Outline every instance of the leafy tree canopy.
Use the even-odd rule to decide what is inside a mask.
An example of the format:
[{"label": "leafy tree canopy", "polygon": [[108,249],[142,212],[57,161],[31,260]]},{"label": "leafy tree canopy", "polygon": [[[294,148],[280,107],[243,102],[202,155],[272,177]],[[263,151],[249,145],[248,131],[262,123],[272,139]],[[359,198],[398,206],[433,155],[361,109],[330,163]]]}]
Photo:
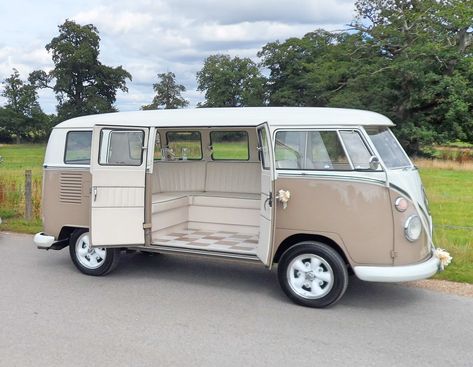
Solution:
[{"label": "leafy tree canopy", "polygon": [[351,23],[352,32],[333,33],[321,30],[309,33],[303,37],[267,43],[258,54],[261,59],[261,65],[269,70],[268,87],[270,105],[351,107],[373,110],[388,115],[398,126],[395,132],[410,152],[418,151],[420,145],[457,139],[473,142],[473,37],[471,32],[473,24],[473,7],[463,0],[358,0],[355,5],[358,17]]},{"label": "leafy tree canopy", "polygon": [[176,83],[175,78],[175,74],[171,72],[163,73],[157,75],[160,82],[153,84],[153,88],[156,93],[151,104],[142,106],[141,109],[146,110],[152,110],[159,109],[162,105],[162,108],[167,109],[175,109],[185,107],[190,103],[181,96],[181,92],[185,92],[186,88],[182,85]]},{"label": "leafy tree canopy", "polygon": [[45,139],[49,133],[51,126],[50,121],[50,117],[43,113],[39,105],[35,86],[21,80],[18,70],[14,69],[12,75],[3,81],[4,86],[2,94],[7,100],[4,108],[0,108],[0,141],[7,141],[5,142],[15,141],[19,144],[22,140],[35,141]]},{"label": "leafy tree canopy", "polygon": [[30,76],[30,80],[37,86],[41,88],[47,87],[53,89],[56,94],[58,102],[57,111],[60,120],[83,115],[115,111],[114,103],[116,99],[117,89],[127,92],[126,79],[131,80],[131,75],[120,66],[115,68],[104,65],[98,60],[99,54],[99,33],[96,27],[90,24],[82,26],[67,19],[64,24],[59,26],[59,35],[55,37],[46,46],[47,51],[51,53],[55,67],[51,72],[35,71]]},{"label": "leafy tree canopy", "polygon": [[265,80],[260,71],[258,66],[249,58],[242,58],[236,57],[232,58],[228,55],[210,55],[204,62],[203,68],[197,74],[198,90],[205,92],[205,102],[198,105],[202,107],[231,107],[254,106],[262,106],[265,102]]}]

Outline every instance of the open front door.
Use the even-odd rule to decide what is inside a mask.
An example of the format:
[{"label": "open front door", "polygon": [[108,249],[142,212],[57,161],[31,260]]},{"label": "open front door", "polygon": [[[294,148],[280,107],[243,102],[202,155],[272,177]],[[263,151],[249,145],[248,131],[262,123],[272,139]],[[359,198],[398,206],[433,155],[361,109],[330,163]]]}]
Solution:
[{"label": "open front door", "polygon": [[259,126],[257,130],[258,134],[258,147],[261,163],[261,192],[260,215],[260,227],[259,240],[257,250],[257,256],[265,265],[270,266],[270,257],[273,235],[274,198],[274,162],[273,151],[269,129],[266,123]]},{"label": "open front door", "polygon": [[91,218],[90,227],[91,241],[93,246],[144,244],[144,232],[145,178],[149,129],[145,128],[109,126],[95,126],[93,132],[91,159],[92,191],[91,196]]}]

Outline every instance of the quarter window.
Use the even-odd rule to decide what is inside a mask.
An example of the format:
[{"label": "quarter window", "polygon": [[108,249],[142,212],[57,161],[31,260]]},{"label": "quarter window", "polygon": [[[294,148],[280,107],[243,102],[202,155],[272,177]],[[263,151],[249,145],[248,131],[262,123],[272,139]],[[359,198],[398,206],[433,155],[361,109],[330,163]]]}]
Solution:
[{"label": "quarter window", "polygon": [[92,133],[93,131],[72,131],[67,133],[64,161],[67,164],[74,164],[89,165],[90,163]]},{"label": "quarter window", "polygon": [[167,132],[166,136],[167,138],[167,146],[166,151],[169,159],[192,160],[198,160],[202,159],[202,149],[201,136],[200,132],[196,131],[190,131],[186,132],[181,131],[177,132]]},{"label": "quarter window", "polygon": [[249,160],[248,133],[244,131],[211,131],[210,136],[212,151],[212,160]]},{"label": "quarter window", "polygon": [[340,131],[340,134],[344,143],[346,149],[349,155],[353,165],[355,169],[370,169],[369,162],[371,155],[368,149],[362,139],[359,133],[355,131]]}]

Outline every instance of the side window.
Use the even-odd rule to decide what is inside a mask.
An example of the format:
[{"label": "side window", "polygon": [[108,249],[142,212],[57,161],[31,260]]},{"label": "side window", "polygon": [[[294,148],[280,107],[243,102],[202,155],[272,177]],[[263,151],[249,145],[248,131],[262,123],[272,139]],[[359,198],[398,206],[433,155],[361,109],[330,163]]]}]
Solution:
[{"label": "side window", "polygon": [[177,132],[167,132],[166,136],[167,140],[167,149],[169,153],[171,159],[190,160],[198,160],[202,159],[202,149],[201,136],[200,132],[196,131],[188,132],[190,131],[181,131]]},{"label": "side window", "polygon": [[144,140],[144,132],[140,130],[122,130],[102,129],[101,132],[100,141],[99,164],[104,165],[140,166],[142,163],[142,148]]},{"label": "side window", "polygon": [[314,170],[350,170],[351,166],[336,131],[278,131],[276,135],[276,167],[279,169]]},{"label": "side window", "polygon": [[260,158],[262,162],[263,169],[270,169],[270,163],[268,162],[269,156],[270,158],[269,151],[269,146],[266,129],[262,128],[258,130],[258,136],[260,147],[259,146],[260,152]]},{"label": "side window", "polygon": [[79,164],[86,165],[90,164],[91,146],[92,135],[92,131],[72,131],[67,133],[64,159],[64,163],[69,164]]},{"label": "side window", "polygon": [[211,131],[210,136],[212,151],[212,160],[249,160],[249,152],[248,133],[244,131]]},{"label": "side window", "polygon": [[369,169],[369,161],[371,154],[362,139],[359,133],[353,130],[351,131],[340,131],[341,136],[348,154],[349,154],[351,160],[355,169]]},{"label": "side window", "polygon": [[279,131],[276,135],[275,153],[276,167],[282,169],[302,169],[306,142],[307,132],[285,131]]},{"label": "side window", "polygon": [[311,131],[308,141],[308,158],[306,161],[306,169],[312,169],[335,170],[350,170],[351,167],[342,145],[339,139],[336,131]]},{"label": "side window", "polygon": [[161,142],[160,133],[158,132],[157,131],[156,136],[154,151],[154,160],[161,160],[162,158],[162,146]]}]

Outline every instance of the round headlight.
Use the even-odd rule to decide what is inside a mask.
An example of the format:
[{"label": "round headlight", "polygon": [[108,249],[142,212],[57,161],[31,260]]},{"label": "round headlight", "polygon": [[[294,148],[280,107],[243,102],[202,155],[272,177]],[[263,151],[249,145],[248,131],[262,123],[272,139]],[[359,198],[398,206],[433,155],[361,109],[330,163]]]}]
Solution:
[{"label": "round headlight", "polygon": [[412,242],[417,240],[420,236],[422,231],[422,224],[420,218],[416,215],[412,215],[407,219],[405,223],[404,228],[405,235],[408,240]]},{"label": "round headlight", "polygon": [[396,209],[400,212],[404,212],[408,207],[408,203],[406,199],[402,197],[398,197],[395,201],[395,205]]}]

